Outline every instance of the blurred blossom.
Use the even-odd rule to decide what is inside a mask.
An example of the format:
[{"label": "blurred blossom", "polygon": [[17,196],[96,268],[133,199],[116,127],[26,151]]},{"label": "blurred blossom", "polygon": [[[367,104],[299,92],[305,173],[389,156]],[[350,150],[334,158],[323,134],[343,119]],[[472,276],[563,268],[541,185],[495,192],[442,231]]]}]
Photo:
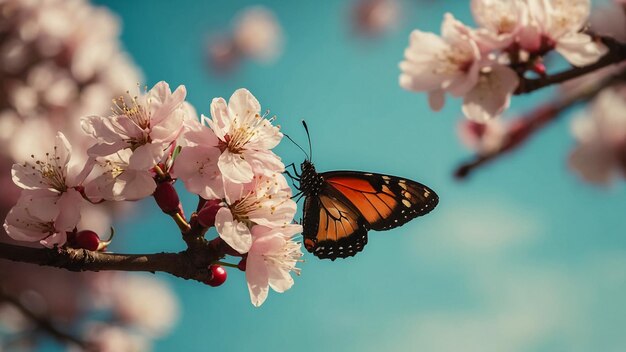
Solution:
[{"label": "blurred blossom", "polygon": [[179,313],[178,302],[170,288],[163,281],[144,275],[128,274],[114,276],[104,293],[109,300],[116,318],[128,325],[135,326],[150,336],[157,337],[167,334],[177,320]]},{"label": "blurred blossom", "polygon": [[[96,351],[101,352],[146,352],[152,350],[150,343],[144,336],[129,331],[113,325],[99,324],[94,324],[88,328],[86,335],[86,340],[93,345]],[[70,348],[70,352],[79,352],[80,350],[74,348]]]},{"label": "blurred blossom", "polygon": [[572,132],[579,143],[570,156],[569,162],[572,169],[578,173],[585,180],[592,183],[608,185],[617,176],[626,177],[626,113],[626,86],[603,90],[595,99],[585,114],[574,121],[572,125]]},{"label": "blurred blossom", "polygon": [[398,0],[358,0],[353,4],[351,12],[353,25],[357,32],[366,35],[380,35],[392,29],[397,26],[401,13],[402,7]]},{"label": "blurred blossom", "polygon": [[[34,151],[46,151],[54,144],[57,132],[62,131],[72,148],[70,168],[85,163],[87,156],[86,151],[93,141],[81,129],[79,119],[86,115],[110,115],[111,100],[118,97],[130,87],[136,86],[141,79],[139,71],[126,53],[122,50],[119,38],[120,27],[117,17],[104,8],[95,7],[85,0],[0,0],[0,147],[0,182],[3,192],[0,209],[3,218],[19,196],[19,189],[11,181],[11,164],[30,161]],[[53,317],[56,325],[81,327],[90,324],[86,338],[94,342],[104,351],[150,351],[148,337],[166,333],[177,316],[177,304],[168,288],[155,280],[118,273],[78,273],[27,264],[2,261],[0,273],[0,288],[17,298],[30,310],[46,317]],[[111,219],[117,208],[84,204],[81,223],[77,226],[89,228],[103,234],[109,231]],[[0,307],[0,323],[4,332],[23,331],[29,324],[14,307],[6,304]],[[94,325],[95,312],[114,311],[121,321],[113,321],[108,325]],[[98,299],[100,287],[117,287],[117,298],[104,305]],[[59,195],[74,184],[50,185]],[[4,233],[0,233],[0,242],[15,243]],[[66,181],[74,175],[64,168],[62,178]],[[29,175],[22,173],[22,179],[30,188]],[[131,334],[131,330],[145,331],[149,335]],[[122,205],[125,213],[129,207]]]},{"label": "blurred blossom", "polygon": [[209,42],[207,50],[211,62],[215,69],[222,72],[227,71],[235,67],[241,59],[250,59],[258,62],[267,63],[273,62],[282,54],[284,38],[283,30],[274,13],[270,10],[261,6],[253,6],[241,10],[235,17],[233,21],[232,32],[228,34],[214,36]]},{"label": "blurred blossom", "polygon": [[458,132],[460,138],[464,145],[482,155],[493,153],[500,149],[505,140],[507,131],[506,126],[500,118],[495,120],[491,120],[484,123],[480,123],[469,120],[462,120],[459,124]]},{"label": "blurred blossom", "polygon": [[600,6],[593,9],[590,18],[590,26],[594,33],[601,35],[609,36],[621,42],[626,43],[626,1],[619,2],[617,0],[611,3]]}]

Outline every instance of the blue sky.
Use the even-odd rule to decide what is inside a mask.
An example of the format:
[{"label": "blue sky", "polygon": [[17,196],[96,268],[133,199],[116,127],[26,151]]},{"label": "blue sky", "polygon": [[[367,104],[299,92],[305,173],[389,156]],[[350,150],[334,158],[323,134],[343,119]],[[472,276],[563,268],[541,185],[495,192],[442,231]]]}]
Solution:
[{"label": "blue sky", "polygon": [[[348,21],[349,1],[112,1],[97,1],[117,13],[123,22],[122,38],[126,48],[143,71],[149,87],[160,80],[187,85],[188,100],[201,112],[208,113],[212,97],[228,97],[236,88],[247,87],[272,114],[276,114],[284,132],[306,145],[300,119],[307,119],[311,132],[314,160],[319,170],[351,169],[392,174],[418,180],[436,190],[442,201],[434,212],[395,230],[370,234],[370,243],[356,258],[323,262],[308,254],[293,289],[284,294],[272,294],[259,310],[250,305],[243,273],[229,269],[229,281],[216,289],[158,274],[172,285],[181,302],[182,316],[172,334],[156,342],[155,351],[261,351],[292,350],[371,351],[387,350],[456,351],[626,351],[626,218],[623,214],[625,193],[623,185],[601,190],[583,183],[567,170],[566,157],[574,143],[569,133],[570,114],[545,129],[523,149],[483,169],[465,182],[457,182],[450,176],[455,165],[471,154],[458,141],[455,128],[461,117],[459,102],[450,98],[442,112],[432,113],[423,94],[405,92],[397,85],[398,65],[412,28],[436,32],[446,10],[471,23],[468,1],[405,1],[404,20],[397,30],[373,42],[352,36]],[[226,27],[235,13],[247,5],[261,3],[274,10],[286,33],[285,54],[271,66],[248,63],[230,77],[218,77],[207,71],[202,49],[209,33]],[[176,251],[184,248],[176,228],[148,199],[132,218],[118,225],[117,249],[129,252]],[[514,98],[510,116],[551,98],[551,89],[530,96]],[[285,140],[276,150],[286,163],[303,161],[302,152]],[[194,205],[194,196],[183,199],[190,210]]]}]

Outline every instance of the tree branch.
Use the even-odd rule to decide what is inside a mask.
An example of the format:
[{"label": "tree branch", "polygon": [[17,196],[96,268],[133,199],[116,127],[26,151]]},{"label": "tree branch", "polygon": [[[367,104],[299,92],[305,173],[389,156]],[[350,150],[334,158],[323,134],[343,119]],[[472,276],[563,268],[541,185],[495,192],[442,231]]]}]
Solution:
[{"label": "tree branch", "polygon": [[546,87],[555,84],[561,83],[581,76],[610,65],[619,63],[626,60],[626,44],[621,43],[610,37],[603,37],[602,40],[609,50],[605,55],[596,62],[590,65],[581,67],[577,67],[552,75],[535,79],[521,78],[520,83],[514,94],[517,95],[526,94]]},{"label": "tree branch", "polygon": [[0,242],[0,258],[16,261],[60,268],[72,271],[125,271],[164,272],[185,279],[205,282],[211,280],[211,274],[207,267],[213,262],[219,259],[219,255],[210,246],[206,241],[203,246],[196,243],[193,252],[189,249],[178,253],[132,254],[119,254],[91,251],[81,249],[63,248],[53,249],[24,247]]},{"label": "tree branch", "polygon": [[90,351],[94,349],[86,342],[58,328],[51,320],[32,311],[18,299],[8,294],[2,289],[0,287],[0,303],[5,302],[12,305],[16,308],[27,318],[34,323],[38,329],[45,332],[57,340],[63,343],[69,343],[77,346],[86,351]]},{"label": "tree branch", "polygon": [[555,120],[566,110],[575,104],[589,100],[596,96],[600,91],[619,82],[626,80],[626,70],[623,71],[602,80],[600,80],[588,89],[582,90],[576,94],[560,98],[555,101],[539,107],[522,117],[512,122],[509,126],[504,141],[498,149],[489,153],[476,155],[470,160],[459,165],[454,172],[454,176],[458,179],[465,179],[475,170],[488,163],[516,149],[527,141],[532,136],[550,122]]}]

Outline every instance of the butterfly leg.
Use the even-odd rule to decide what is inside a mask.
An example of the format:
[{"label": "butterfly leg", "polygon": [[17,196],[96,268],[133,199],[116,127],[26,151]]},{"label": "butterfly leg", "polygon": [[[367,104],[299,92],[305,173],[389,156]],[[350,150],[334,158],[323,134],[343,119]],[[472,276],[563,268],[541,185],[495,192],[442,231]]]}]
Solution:
[{"label": "butterfly leg", "polygon": [[[292,180],[300,181],[300,178],[292,175],[288,170],[285,170],[284,173],[288,175]],[[298,187],[294,185],[298,190],[300,189]]]}]

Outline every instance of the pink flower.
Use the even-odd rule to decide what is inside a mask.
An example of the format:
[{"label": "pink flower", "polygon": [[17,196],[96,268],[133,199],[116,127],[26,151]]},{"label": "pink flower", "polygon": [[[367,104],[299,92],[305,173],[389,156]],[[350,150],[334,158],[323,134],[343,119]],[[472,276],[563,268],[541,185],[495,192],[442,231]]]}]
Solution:
[{"label": "pink flower", "polygon": [[187,190],[191,193],[197,194],[206,199],[210,199],[223,198],[224,194],[222,177],[217,166],[217,162],[220,155],[219,149],[211,147],[192,146],[184,148],[176,160],[174,174],[178,178],[182,180]]},{"label": "pink flower", "polygon": [[572,126],[573,133],[578,141],[578,145],[571,154],[569,160],[570,167],[579,174],[586,181],[597,184],[609,184],[615,176],[621,174],[622,178],[626,176],[626,114],[626,97],[623,90],[619,92],[614,89],[604,89],[593,102],[588,116],[584,116],[575,120]]},{"label": "pink flower", "polygon": [[467,34],[471,31],[450,14],[446,14],[442,26],[442,36],[415,30],[411,33],[409,46],[405,51],[405,61],[400,63],[401,72],[399,83],[404,89],[415,91],[425,91],[429,93],[429,103],[432,109],[436,111],[440,110],[444,104],[444,92],[448,92],[455,96],[462,96],[471,90],[478,81],[481,57],[477,43]]},{"label": "pink flower", "polygon": [[259,6],[246,8],[236,16],[233,34],[233,42],[238,51],[242,53],[246,56],[257,60],[269,62],[277,58],[282,53],[283,35],[283,31],[273,12],[266,8]]},{"label": "pink flower", "polygon": [[302,231],[301,225],[289,225],[273,229],[263,226],[256,226],[251,229],[254,240],[248,254],[246,265],[246,275],[251,301],[254,306],[258,307],[266,300],[270,287],[275,291],[281,293],[291,288],[294,282],[290,274],[293,270],[298,276],[301,270],[295,267],[302,257],[301,244],[292,240],[292,236]]},{"label": "pink flower", "polygon": [[69,191],[65,197],[59,197],[56,193],[45,190],[37,190],[33,191],[24,191],[17,204],[11,209],[4,222],[4,229],[10,237],[18,241],[39,242],[50,249],[55,245],[63,246],[67,239],[67,232],[72,232],[80,219],[80,215],[74,204],[82,201],[81,195],[75,191]]},{"label": "pink flower", "polygon": [[472,31],[472,34],[481,48],[483,53],[489,52],[496,49],[504,49],[512,44],[526,19],[528,14],[527,7],[523,0],[472,0],[471,5],[472,13],[476,23],[482,28]]},{"label": "pink flower", "polygon": [[507,131],[505,124],[502,121],[502,119],[493,119],[483,123],[479,123],[471,120],[462,120],[459,125],[458,132],[461,140],[465,146],[473,150],[480,155],[490,154],[500,149],[506,137]]},{"label": "pink flower", "polygon": [[[136,162],[132,165],[131,160],[134,155],[131,149],[123,149],[106,157],[97,157],[95,161],[94,174],[97,176],[85,183],[85,192],[89,198],[95,201],[103,200],[121,201],[125,200],[130,201],[138,200],[149,196],[156,190],[156,183],[150,170],[154,165],[151,159],[135,159]],[[139,163],[141,160],[143,164]]]},{"label": "pink flower", "polygon": [[527,0],[529,12],[529,19],[525,26],[520,37],[520,41],[522,48],[532,52],[539,50],[546,45],[551,46],[573,65],[578,66],[585,66],[595,62],[609,50],[601,43],[593,41],[589,35],[580,32],[587,23],[590,13],[591,4],[590,0]]},{"label": "pink flower", "polygon": [[83,118],[81,122],[84,132],[96,139],[97,143],[88,150],[89,156],[104,157],[127,148],[132,149],[133,153],[129,161],[132,164],[148,164],[152,166],[162,159],[167,149],[177,138],[183,129],[186,115],[189,111],[184,102],[186,91],[185,86],[180,86],[172,93],[167,82],[159,82],[146,94],[139,97],[132,97],[128,102],[121,97],[115,101],[114,115],[109,117],[93,116]]},{"label": "pink flower", "polygon": [[80,170],[80,165],[70,165],[71,157],[71,146],[63,133],[58,132],[55,140],[55,144],[52,152],[40,153],[36,153],[41,155],[31,154],[32,161],[27,161],[22,164],[14,164],[12,170],[12,175],[14,183],[23,189],[32,190],[49,190],[61,194],[72,188],[80,185],[89,171],[89,165]]},{"label": "pink flower", "polygon": [[468,92],[464,96],[462,111],[468,119],[478,122],[485,122],[500,116],[509,106],[511,96],[518,86],[519,82],[518,76],[513,70],[506,66],[498,64],[482,68],[480,74],[477,84]]},{"label": "pink flower", "polygon": [[261,225],[272,228],[288,225],[292,222],[296,211],[296,204],[291,198],[291,190],[282,174],[276,174],[272,177],[260,175],[254,178],[253,182],[246,184],[238,184],[226,181],[224,182],[225,196],[225,206],[217,211],[215,222],[216,229],[222,239],[234,249],[243,254],[247,252],[252,244],[252,236],[250,230],[254,225]]},{"label": "pink flower", "polygon": [[397,26],[402,12],[402,5],[396,0],[357,0],[354,4],[352,9],[353,25],[361,34],[370,35],[376,35],[381,34]]},{"label": "pink flower", "polygon": [[[214,98],[211,104],[211,113],[212,119],[203,118],[218,138],[216,146],[223,150],[218,161],[218,167],[225,179],[238,183],[246,183],[252,181],[256,169],[261,173],[270,174],[283,171],[284,166],[280,160],[270,149],[274,148],[280,142],[282,135],[278,127],[272,125],[270,121],[259,114],[261,107],[256,98],[246,89],[238,89],[231,97],[228,103],[222,98]],[[210,133],[206,132],[206,145],[210,143]]]}]

